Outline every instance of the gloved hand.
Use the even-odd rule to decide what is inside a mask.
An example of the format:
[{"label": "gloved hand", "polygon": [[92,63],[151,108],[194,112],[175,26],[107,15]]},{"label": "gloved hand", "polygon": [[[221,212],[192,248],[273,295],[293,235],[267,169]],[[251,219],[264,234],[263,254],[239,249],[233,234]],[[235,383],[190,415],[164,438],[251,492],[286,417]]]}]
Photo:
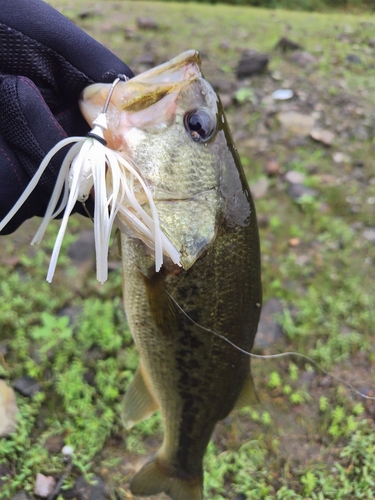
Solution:
[{"label": "gloved hand", "polygon": [[[120,73],[130,77],[134,76],[131,70],[119,59],[50,6],[40,0],[1,0],[0,15],[0,221],[5,217],[22,193],[48,151],[59,141],[68,136],[85,135],[90,129],[79,112],[78,99],[83,88],[94,82],[111,83]],[[9,234],[27,219],[36,215],[43,217],[61,164],[67,149],[58,153],[43,175],[37,187],[23,206],[0,234]]]}]

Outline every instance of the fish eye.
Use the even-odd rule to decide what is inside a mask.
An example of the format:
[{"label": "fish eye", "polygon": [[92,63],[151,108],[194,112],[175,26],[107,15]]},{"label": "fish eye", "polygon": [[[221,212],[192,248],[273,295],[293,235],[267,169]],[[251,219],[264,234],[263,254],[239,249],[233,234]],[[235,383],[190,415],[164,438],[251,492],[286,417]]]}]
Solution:
[{"label": "fish eye", "polygon": [[213,115],[206,110],[202,109],[198,109],[187,112],[184,117],[184,124],[187,131],[195,142],[207,142],[211,138],[215,131],[216,127],[216,120]]}]

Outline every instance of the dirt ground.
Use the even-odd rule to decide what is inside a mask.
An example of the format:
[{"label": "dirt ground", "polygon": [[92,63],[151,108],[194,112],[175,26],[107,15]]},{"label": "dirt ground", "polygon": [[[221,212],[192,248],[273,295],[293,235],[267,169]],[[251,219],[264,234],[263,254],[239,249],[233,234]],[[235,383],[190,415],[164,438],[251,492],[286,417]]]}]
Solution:
[{"label": "dirt ground", "polygon": [[[148,2],[94,2],[55,0],[51,4],[122,58],[137,74],[193,47],[201,53],[205,77],[220,95],[256,202],[261,237],[264,308],[254,351],[258,355],[292,351],[311,356],[323,369],[298,357],[252,360],[252,369],[261,405],[234,413],[216,427],[205,461],[205,495],[213,499],[374,499],[375,450],[374,433],[375,403],[351,391],[344,380],[368,397],[375,396],[373,325],[375,262],[375,175],[373,166],[375,118],[375,25],[369,16],[357,17],[341,14],[325,15],[228,7]],[[106,348],[98,332],[91,342],[78,334],[43,352],[42,342],[49,342],[48,318],[41,312],[69,318],[70,324],[104,324],[107,317],[119,339],[126,324],[121,304],[121,281],[120,262],[115,247],[111,256],[110,283],[101,288],[95,281],[93,246],[90,221],[77,217],[73,223],[54,285],[41,284],[55,232],[50,232],[42,252],[27,247],[38,221],[27,222],[17,233],[2,239],[3,318],[0,322],[0,376],[12,384],[27,374],[42,386],[41,400],[17,396],[23,419],[24,446],[14,437],[0,443],[0,468],[5,479],[0,485],[0,499],[33,498],[36,472],[59,479],[66,468],[59,453],[63,445],[72,443],[79,452],[58,499],[132,499],[128,487],[131,476],[161,443],[161,424],[158,416],[125,434],[118,415],[121,398],[138,362],[129,337]],[[69,411],[75,403],[62,395],[69,393],[69,370],[94,391],[87,401],[81,394],[82,404]],[[239,62],[251,58],[252,51],[268,56],[268,63],[259,74],[238,77]],[[284,101],[272,94],[281,89],[291,90],[293,95]],[[63,321],[52,325],[60,333],[70,329]],[[281,38],[295,42],[298,46],[277,45]],[[103,388],[110,383],[117,389],[113,396]],[[16,290],[24,305],[20,307],[14,295]],[[66,365],[58,358],[68,351]],[[94,487],[88,483],[94,476],[99,480]],[[92,308],[85,313],[85,302]]]}]

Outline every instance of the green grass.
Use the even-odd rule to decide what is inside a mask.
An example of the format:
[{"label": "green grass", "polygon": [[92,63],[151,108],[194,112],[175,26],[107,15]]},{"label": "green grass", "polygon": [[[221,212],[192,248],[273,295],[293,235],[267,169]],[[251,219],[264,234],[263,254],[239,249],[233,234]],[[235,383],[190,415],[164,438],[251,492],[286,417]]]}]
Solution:
[{"label": "green grass", "polygon": [[[374,37],[371,17],[334,14],[300,13],[218,5],[130,2],[87,3],[58,0],[50,2],[130,64],[145,51],[152,51],[157,64],[191,47],[203,52],[203,69],[208,80],[227,79],[235,84],[234,70],[242,48],[271,52],[270,72],[279,72],[283,80],[274,83],[269,73],[241,83],[236,97],[240,104],[229,106],[228,117],[250,184],[264,175],[264,167],[269,157],[276,157],[283,171],[294,169],[306,174],[306,184],[318,193],[293,202],[281,177],[270,179],[269,192],[255,203],[262,221],[261,237],[265,299],[278,297],[284,306],[280,321],[286,337],[262,352],[298,351],[312,357],[324,368],[365,391],[375,387],[374,372],[375,353],[373,341],[375,278],[375,246],[361,236],[364,228],[374,226],[372,199],[375,195],[373,167],[374,147],[371,119],[375,112],[373,52],[366,50],[368,40]],[[33,491],[36,473],[60,476],[65,469],[61,453],[48,446],[52,439],[75,447],[74,466],[65,486],[71,486],[78,475],[100,474],[108,485],[113,499],[131,499],[127,484],[140,457],[154,451],[162,439],[159,414],[125,433],[120,420],[120,402],[138,362],[123,312],[120,269],[116,265],[104,287],[97,284],[92,265],[76,270],[66,253],[82,228],[91,228],[91,222],[73,216],[52,286],[44,281],[57,227],[50,228],[41,249],[28,247],[37,221],[27,223],[14,235],[1,238],[0,275],[0,353],[0,376],[11,383],[25,374],[34,377],[43,389],[32,399],[16,396],[20,410],[18,431],[0,442],[0,461],[13,471],[0,488],[0,499],[8,500],[19,490]],[[375,472],[374,403],[360,398],[340,383],[304,360],[296,357],[273,360],[253,360],[251,364],[262,405],[232,414],[217,426],[205,459],[205,498],[230,500],[240,493],[251,499],[343,499],[373,499],[375,495]],[[257,93],[265,88],[270,90],[288,84],[295,90],[316,96],[326,116],[335,124],[348,122],[348,133],[339,133],[330,149],[308,139],[304,145],[290,147],[286,136],[269,144],[264,152],[258,151],[259,126],[265,123],[264,109],[256,104]],[[314,71],[297,67],[272,49],[281,36],[293,38],[319,59]],[[136,17],[147,13],[162,25],[158,32],[136,31]],[[352,157],[350,164],[338,165],[332,161],[332,153],[339,151]],[[360,55],[362,64],[354,68],[344,62],[351,52]],[[270,115],[266,137],[280,129],[277,121]],[[94,17],[77,20],[78,12],[93,9]],[[72,307],[77,313],[72,323],[61,313]],[[126,40],[123,28],[134,29],[134,37]],[[355,136],[361,126],[368,132],[367,139]],[[299,246],[290,246],[290,238],[299,238]],[[230,42],[226,51],[220,47],[223,40]],[[355,161],[363,161],[363,167],[355,167]],[[114,249],[112,261],[119,261]]]}]

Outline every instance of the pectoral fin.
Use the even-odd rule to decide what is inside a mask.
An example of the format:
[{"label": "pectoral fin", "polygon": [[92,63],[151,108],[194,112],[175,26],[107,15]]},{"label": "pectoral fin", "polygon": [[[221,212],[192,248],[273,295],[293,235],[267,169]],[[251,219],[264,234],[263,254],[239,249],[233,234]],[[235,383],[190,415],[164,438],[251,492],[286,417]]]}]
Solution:
[{"label": "pectoral fin", "polygon": [[235,404],[233,409],[238,410],[247,406],[256,405],[260,403],[259,399],[256,393],[253,380],[251,373],[249,373],[241,392]]},{"label": "pectoral fin", "polygon": [[147,379],[141,364],[137,370],[123,400],[121,414],[123,424],[128,429],[137,423],[149,417],[158,407],[157,403],[151,393],[147,383]]}]

